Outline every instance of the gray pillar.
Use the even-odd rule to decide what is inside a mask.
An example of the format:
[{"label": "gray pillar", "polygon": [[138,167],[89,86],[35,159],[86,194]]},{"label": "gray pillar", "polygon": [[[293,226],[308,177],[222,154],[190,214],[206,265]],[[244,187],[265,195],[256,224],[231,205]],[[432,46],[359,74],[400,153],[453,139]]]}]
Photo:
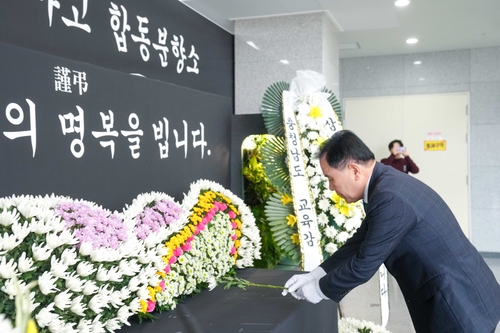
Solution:
[{"label": "gray pillar", "polygon": [[[279,81],[290,82],[296,75],[296,70],[313,70],[326,76],[327,88],[333,91],[338,99],[339,87],[339,66],[338,31],[326,14],[322,12],[252,19],[235,20],[235,114],[251,114],[260,113],[260,107],[265,90],[272,84]],[[251,46],[246,42],[253,42],[258,49]],[[289,64],[283,64],[280,60],[287,60]]]}]

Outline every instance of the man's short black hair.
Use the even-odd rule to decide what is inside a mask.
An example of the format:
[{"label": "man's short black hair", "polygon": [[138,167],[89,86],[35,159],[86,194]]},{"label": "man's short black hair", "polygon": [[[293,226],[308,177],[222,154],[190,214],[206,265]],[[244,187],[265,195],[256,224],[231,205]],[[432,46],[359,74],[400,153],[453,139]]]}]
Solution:
[{"label": "man's short black hair", "polygon": [[325,156],[327,163],[333,168],[340,170],[344,169],[348,163],[353,162],[364,164],[375,159],[373,152],[367,147],[361,139],[352,132],[348,130],[342,130],[333,134],[323,145],[318,155],[319,158]]}]

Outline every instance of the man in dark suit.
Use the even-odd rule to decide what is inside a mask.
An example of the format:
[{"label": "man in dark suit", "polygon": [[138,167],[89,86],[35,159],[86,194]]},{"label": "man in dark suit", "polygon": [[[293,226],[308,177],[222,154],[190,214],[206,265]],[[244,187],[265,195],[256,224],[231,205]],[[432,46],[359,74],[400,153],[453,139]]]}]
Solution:
[{"label": "man in dark suit", "polygon": [[325,143],[319,154],[321,168],[329,183],[329,187],[351,203],[363,199],[366,207],[366,217],[355,234],[336,252],[310,273],[294,275],[285,285],[294,297],[316,303],[324,299],[331,299],[338,302],[353,288],[368,281],[383,262],[397,281],[404,296],[415,328],[418,333],[443,333],[447,332],[492,333],[500,319],[500,287],[493,274],[476,249],[465,236],[451,211],[440,196],[422,182],[395,169],[375,161],[373,153],[354,133],[344,130],[336,133]]}]

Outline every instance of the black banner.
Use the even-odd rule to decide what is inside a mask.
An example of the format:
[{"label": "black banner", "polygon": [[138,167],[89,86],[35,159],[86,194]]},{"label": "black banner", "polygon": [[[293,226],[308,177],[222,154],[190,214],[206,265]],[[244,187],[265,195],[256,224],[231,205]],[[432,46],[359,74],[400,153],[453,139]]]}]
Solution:
[{"label": "black banner", "polygon": [[40,51],[61,57],[90,63],[95,65],[128,73],[133,73],[175,84],[232,98],[233,94],[233,58],[234,37],[176,0],[116,0],[110,1],[96,0],[3,0],[0,3],[0,41]]}]

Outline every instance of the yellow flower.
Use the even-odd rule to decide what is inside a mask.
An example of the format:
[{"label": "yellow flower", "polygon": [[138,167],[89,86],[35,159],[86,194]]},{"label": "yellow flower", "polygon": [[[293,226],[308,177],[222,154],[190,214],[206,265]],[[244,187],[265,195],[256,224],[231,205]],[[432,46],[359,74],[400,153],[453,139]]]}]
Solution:
[{"label": "yellow flower", "polygon": [[155,302],[155,297],[156,293],[154,289],[150,286],[147,287],[150,299],[154,302]]},{"label": "yellow flower", "polygon": [[145,313],[147,312],[148,303],[146,301],[142,300],[140,300],[140,312]]},{"label": "yellow flower", "polygon": [[237,215],[239,215],[240,214],[238,210],[235,206],[231,205],[229,205],[229,208]]},{"label": "yellow flower", "polygon": [[290,196],[286,193],[284,193],[281,197],[282,206],[283,205],[285,205],[292,202],[293,200],[291,196]]},{"label": "yellow flower", "polygon": [[290,214],[286,217],[287,221],[287,225],[291,227],[293,227],[297,222],[297,220],[295,216],[291,214]]},{"label": "yellow flower", "polygon": [[291,239],[294,244],[300,245],[300,239],[298,234],[292,234],[294,235],[290,236]]},{"label": "yellow flower", "polygon": [[335,202],[335,206],[339,211],[340,213],[348,217],[350,216],[352,211],[354,209],[352,205],[348,204],[345,200],[345,199],[340,196],[335,192],[334,193],[331,199]]},{"label": "yellow flower", "polygon": [[202,218],[200,216],[193,214],[189,216],[189,218],[191,222],[193,222],[195,225],[199,223],[200,221],[201,223]]},{"label": "yellow flower", "polygon": [[38,330],[35,321],[33,319],[29,319],[26,330],[26,333],[38,333]]},{"label": "yellow flower", "polygon": [[310,109],[310,113],[308,115],[313,118],[318,118],[323,116],[321,110],[322,109],[318,106],[311,106]]}]

